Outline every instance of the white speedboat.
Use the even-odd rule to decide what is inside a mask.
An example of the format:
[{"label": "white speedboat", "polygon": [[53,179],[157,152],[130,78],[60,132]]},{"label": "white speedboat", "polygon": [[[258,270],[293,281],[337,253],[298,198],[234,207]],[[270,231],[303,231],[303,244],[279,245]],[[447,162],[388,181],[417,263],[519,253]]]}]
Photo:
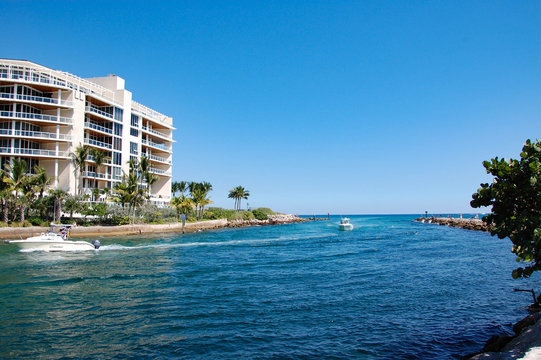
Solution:
[{"label": "white speedboat", "polygon": [[74,226],[68,225],[57,225],[51,224],[51,228],[47,233],[43,233],[38,236],[34,236],[26,239],[8,241],[8,243],[17,245],[23,250],[38,250],[50,252],[65,251],[76,251],[97,250],[100,246],[99,240],[95,240],[91,243],[84,241],[73,241],[69,240],[69,231]]},{"label": "white speedboat", "polygon": [[339,225],[339,229],[342,230],[353,230],[353,225],[348,221],[351,219],[347,218],[342,218],[340,221]]}]

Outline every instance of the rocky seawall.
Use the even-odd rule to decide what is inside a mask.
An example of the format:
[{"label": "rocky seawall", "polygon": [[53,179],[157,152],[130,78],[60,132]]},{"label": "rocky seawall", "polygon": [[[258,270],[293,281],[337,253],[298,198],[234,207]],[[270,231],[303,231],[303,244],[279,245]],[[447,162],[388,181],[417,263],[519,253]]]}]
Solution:
[{"label": "rocky seawall", "polygon": [[[79,227],[75,228],[70,231],[70,237],[75,238],[99,236],[110,236],[131,235],[154,234],[172,232],[183,232],[182,223],[174,223],[172,224],[142,224],[111,226],[97,226]],[[229,221],[224,219],[186,223],[184,229],[185,233],[224,228],[232,228],[253,226],[276,225],[294,223],[305,222],[310,220],[292,215],[272,215],[266,220],[239,220]],[[32,236],[37,236],[49,230],[47,227],[21,227],[17,228],[5,227],[0,229],[0,239],[25,239]]]},{"label": "rocky seawall", "polygon": [[455,218],[447,217],[449,218],[439,217],[422,217],[414,220],[414,221],[424,223],[433,224],[437,224],[445,226],[460,228],[464,229],[489,232],[491,228],[480,219],[471,219]]},{"label": "rocky seawall", "polygon": [[481,353],[468,356],[467,358],[473,360],[502,360],[521,359],[530,360],[541,359],[541,320],[541,313],[537,312],[528,316],[515,324],[513,327],[514,335],[510,336],[494,336],[488,340]]}]

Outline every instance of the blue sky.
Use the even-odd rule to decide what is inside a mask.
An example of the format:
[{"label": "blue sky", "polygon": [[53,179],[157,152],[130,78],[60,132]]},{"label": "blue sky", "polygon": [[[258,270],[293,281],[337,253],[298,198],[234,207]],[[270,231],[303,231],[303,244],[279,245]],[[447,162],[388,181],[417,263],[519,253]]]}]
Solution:
[{"label": "blue sky", "polygon": [[123,77],[135,100],[173,117],[175,127],[173,180],[210,181],[214,187],[211,198],[217,206],[233,207],[233,201],[227,198],[228,190],[240,184],[251,191],[250,207],[266,206],[279,211],[303,214],[323,213],[346,214],[448,212],[470,212],[469,201],[481,182],[489,181],[481,162],[495,156],[517,158],[524,141],[541,137],[541,1],[267,1],[205,1],[4,1],[0,3],[4,33],[0,57],[25,59],[86,78],[114,74]]}]

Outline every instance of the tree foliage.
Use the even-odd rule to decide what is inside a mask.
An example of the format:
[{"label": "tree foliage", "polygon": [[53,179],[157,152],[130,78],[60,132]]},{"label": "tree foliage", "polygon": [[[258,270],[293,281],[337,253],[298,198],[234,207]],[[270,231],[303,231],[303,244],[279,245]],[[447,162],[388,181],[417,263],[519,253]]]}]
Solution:
[{"label": "tree foliage", "polygon": [[509,237],[513,243],[512,252],[517,256],[516,260],[523,266],[513,270],[513,278],[528,277],[535,271],[541,270],[541,143],[538,139],[534,144],[528,139],[523,147],[519,160],[510,159],[509,161],[497,157],[483,163],[488,173],[495,177],[491,184],[485,183],[472,196],[471,207],[478,208],[484,206],[492,206],[491,214],[484,217],[483,221],[491,226],[491,234],[502,238]]}]

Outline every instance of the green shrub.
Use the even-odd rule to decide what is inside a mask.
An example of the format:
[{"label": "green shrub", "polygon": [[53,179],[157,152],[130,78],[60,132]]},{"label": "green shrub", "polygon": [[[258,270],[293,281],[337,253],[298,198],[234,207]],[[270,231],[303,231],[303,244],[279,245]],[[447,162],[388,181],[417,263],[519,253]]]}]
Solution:
[{"label": "green shrub", "polygon": [[22,224],[22,227],[30,227],[34,225],[29,221],[29,220],[25,220]]},{"label": "green shrub", "polygon": [[254,209],[256,210],[252,210],[252,213],[255,218],[255,219],[260,220],[266,220],[268,219],[268,215],[263,211],[260,209]]},{"label": "green shrub", "polygon": [[39,217],[37,217],[33,216],[35,217],[30,217],[25,220],[25,222],[28,221],[30,222],[32,226],[39,226],[43,221],[43,219]]},{"label": "green shrub", "polygon": [[212,220],[219,219],[223,219],[232,220],[234,217],[236,212],[234,210],[226,209],[215,207],[209,207],[204,213],[202,217],[204,219]]},{"label": "green shrub", "polygon": [[51,224],[47,221],[43,221],[37,226],[45,227],[49,227],[50,225]]},{"label": "green shrub", "polygon": [[4,222],[0,222],[0,228],[3,227],[8,227],[8,224]]},{"label": "green shrub", "polygon": [[265,214],[266,215],[275,215],[276,213],[269,208],[260,207],[260,208],[255,209],[255,211],[259,211]]},{"label": "green shrub", "polygon": [[13,221],[10,226],[13,227],[21,227],[21,223],[16,221]]}]

